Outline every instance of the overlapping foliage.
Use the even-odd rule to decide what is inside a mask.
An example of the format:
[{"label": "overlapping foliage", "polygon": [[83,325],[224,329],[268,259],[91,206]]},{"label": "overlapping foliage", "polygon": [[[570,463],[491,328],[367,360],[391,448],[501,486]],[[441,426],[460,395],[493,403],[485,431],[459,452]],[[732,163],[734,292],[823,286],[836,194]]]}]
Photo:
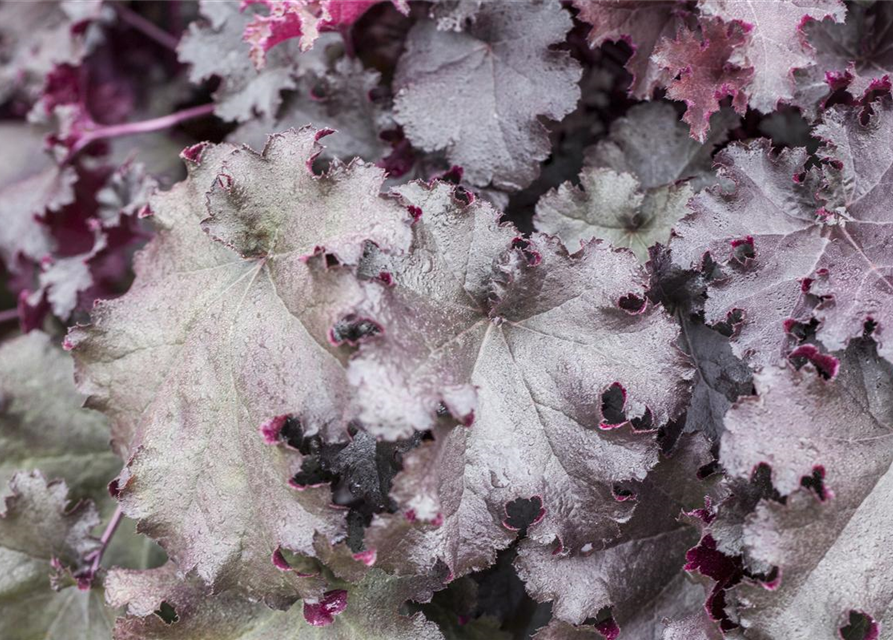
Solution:
[{"label": "overlapping foliage", "polygon": [[265,0],[186,3],[66,2],[0,4],[0,135],[11,158],[0,170],[0,250],[6,286],[0,353],[0,636],[12,639],[420,639],[875,640],[893,635],[889,436],[893,427],[893,116],[890,4],[884,2],[707,0],[538,0],[486,1]]}]

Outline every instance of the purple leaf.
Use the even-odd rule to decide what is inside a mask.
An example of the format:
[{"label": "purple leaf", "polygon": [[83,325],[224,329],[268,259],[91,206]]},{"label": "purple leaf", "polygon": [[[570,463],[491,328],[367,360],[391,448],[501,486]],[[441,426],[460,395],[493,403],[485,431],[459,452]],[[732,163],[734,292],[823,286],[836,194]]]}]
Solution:
[{"label": "purple leaf", "polygon": [[[494,551],[512,540],[503,525],[506,504],[516,499],[539,499],[546,514],[527,534],[544,545],[559,537],[561,547],[576,552],[585,545],[600,546],[617,535],[617,522],[627,520],[631,505],[616,500],[612,492],[615,482],[642,478],[657,459],[653,441],[635,428],[654,428],[679,413],[691,373],[673,342],[677,332],[667,316],[644,302],[645,277],[633,255],[593,243],[571,256],[554,240],[540,236],[514,243],[512,228],[497,225],[496,214],[487,204],[458,202],[450,185],[412,183],[399,192],[405,203],[421,210],[412,250],[403,259],[375,259],[363,269],[371,273],[388,272],[392,286],[382,286],[361,313],[381,325],[383,333],[362,345],[349,367],[349,377],[356,386],[360,420],[373,432],[391,438],[434,427],[449,415],[468,426],[435,431],[435,441],[408,455],[407,471],[395,481],[406,492],[413,481],[414,456],[421,456],[418,469],[429,469],[421,483],[426,498],[411,502],[410,512],[383,517],[375,540],[384,539],[390,551],[377,556],[404,572],[444,559],[457,576],[491,562]],[[618,421],[605,413],[603,395],[617,383],[625,390]],[[468,531],[485,544],[478,546],[458,542]],[[637,300],[636,310],[622,308],[622,299]],[[461,481],[466,490],[458,493],[449,485]],[[390,525],[404,532],[398,536],[385,533]],[[406,525],[406,518],[420,519],[418,526]]]},{"label": "purple leaf", "polygon": [[813,61],[814,53],[802,31],[802,26],[807,19],[820,20],[827,18],[842,23],[846,10],[841,0],[793,0],[789,2],[763,2],[759,0],[704,0],[699,7],[704,14],[721,18],[724,22],[741,21],[750,31],[749,42],[736,57],[738,61],[747,60],[749,66],[753,66],[753,79],[747,90],[750,106],[763,113],[773,112],[780,102],[791,102],[794,90],[793,69],[808,67]]},{"label": "purple leaf", "polygon": [[528,185],[538,174],[538,163],[549,155],[548,133],[538,119],[541,115],[558,121],[573,110],[579,98],[580,67],[567,53],[549,48],[564,39],[571,26],[570,16],[553,0],[538,0],[532,3],[500,3],[483,5],[471,26],[464,32],[438,31],[435,21],[427,20],[416,24],[408,35],[406,50],[399,62],[394,83],[396,121],[403,126],[412,144],[427,151],[445,150],[450,163],[463,167],[466,179],[473,185],[515,190]]},{"label": "purple leaf", "polygon": [[[217,586],[236,586],[281,607],[297,599],[292,574],[279,571],[269,559],[278,547],[311,556],[314,530],[336,540],[344,532],[343,511],[332,509],[328,486],[293,489],[286,482],[301,467],[298,453],[265,444],[258,427],[274,416],[294,414],[308,435],[319,433],[345,440],[348,391],[344,374],[345,351],[327,341],[330,326],[361,299],[360,285],[346,266],[327,266],[324,256],[315,254],[323,247],[344,262],[356,260],[369,239],[385,250],[401,251],[410,242],[409,215],[401,206],[378,197],[383,172],[366,164],[334,165],[328,174],[315,176],[308,166],[319,150],[317,132],[307,128],[274,136],[262,155],[245,148],[210,146],[185,151],[190,178],[150,201],[158,233],[137,262],[137,280],[125,297],[95,307],[92,326],[74,328],[67,339],[75,354],[80,388],[111,419],[115,446],[131,460],[118,482],[119,498],[128,514],[143,521],[140,529],[160,541],[184,572],[194,568],[202,579]],[[191,507],[167,499],[175,493]]]}]

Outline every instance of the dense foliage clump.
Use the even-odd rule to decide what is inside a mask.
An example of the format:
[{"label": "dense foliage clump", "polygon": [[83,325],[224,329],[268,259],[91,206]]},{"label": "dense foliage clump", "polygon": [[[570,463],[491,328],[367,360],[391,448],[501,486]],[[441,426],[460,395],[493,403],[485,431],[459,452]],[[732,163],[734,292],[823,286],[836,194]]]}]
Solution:
[{"label": "dense foliage clump", "polygon": [[211,0],[196,2],[65,1],[0,3],[0,138],[8,158],[0,169],[0,243],[6,311],[0,311],[0,637],[4,639],[265,639],[813,640],[893,638],[893,500],[893,96],[893,3],[864,1],[712,0]]}]

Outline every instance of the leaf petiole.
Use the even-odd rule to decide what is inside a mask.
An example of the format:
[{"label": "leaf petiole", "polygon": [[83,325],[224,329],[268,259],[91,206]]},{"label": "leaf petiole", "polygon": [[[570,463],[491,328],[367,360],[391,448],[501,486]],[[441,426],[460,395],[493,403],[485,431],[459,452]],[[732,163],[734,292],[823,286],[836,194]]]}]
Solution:
[{"label": "leaf petiole", "polygon": [[92,560],[87,579],[91,581],[95,576],[99,568],[101,561],[106,550],[123,517],[123,511],[120,505],[118,505],[100,539],[100,546],[92,555]]},{"label": "leaf petiole", "polygon": [[98,125],[94,128],[85,128],[82,136],[73,145],[65,161],[68,162],[88,145],[99,140],[107,139],[157,131],[169,128],[188,120],[198,118],[212,113],[216,105],[212,103],[189,108],[160,117],[142,121],[126,123],[115,125]]}]

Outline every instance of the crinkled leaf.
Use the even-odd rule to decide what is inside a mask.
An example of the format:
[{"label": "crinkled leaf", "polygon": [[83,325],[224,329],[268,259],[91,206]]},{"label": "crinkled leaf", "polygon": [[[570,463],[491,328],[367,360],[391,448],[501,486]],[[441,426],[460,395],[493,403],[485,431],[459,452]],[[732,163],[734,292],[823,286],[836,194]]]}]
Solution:
[{"label": "crinkled leaf", "polygon": [[[98,594],[92,590],[84,592],[74,585],[67,571],[78,569],[86,556],[97,548],[99,542],[90,536],[90,532],[100,521],[92,504],[70,505],[65,484],[59,481],[49,482],[38,472],[18,473],[10,482],[11,495],[5,499],[4,511],[0,517],[0,636],[14,640],[82,638],[93,640],[108,638],[111,622]],[[50,576],[55,573],[64,588],[57,592],[51,588]],[[57,562],[55,567],[50,564],[55,558]]]},{"label": "crinkled leaf", "polygon": [[45,334],[34,331],[28,334],[6,342],[0,348],[0,397],[2,401],[0,412],[0,482],[4,486],[16,471],[39,469],[50,478],[63,478],[77,497],[100,497],[106,494],[106,483],[120,471],[122,463],[108,447],[109,431],[106,419],[101,414],[81,407],[84,398],[75,390],[72,378],[73,364],[69,356]]},{"label": "crinkled leaf", "polygon": [[[197,640],[211,637],[229,640],[264,640],[268,638],[299,639],[367,640],[371,638],[394,640],[438,640],[443,638],[436,625],[426,620],[421,613],[410,616],[401,615],[398,610],[407,599],[429,600],[432,591],[441,587],[443,577],[394,579],[377,570],[372,570],[357,585],[341,585],[346,591],[346,606],[324,626],[313,626],[309,619],[321,622],[296,605],[287,611],[274,611],[238,598],[231,593],[213,594],[196,579],[178,580],[175,567],[170,565],[148,572],[113,571],[107,581],[108,599],[112,606],[127,606],[129,615],[118,620],[114,636],[116,640]],[[157,614],[164,602],[172,609],[176,619],[168,624]]]},{"label": "crinkled leaf", "polygon": [[656,243],[667,244],[674,224],[689,212],[685,204],[695,193],[686,185],[663,187],[642,194],[641,186],[632,174],[617,173],[610,169],[586,168],[580,173],[580,187],[567,183],[544,195],[539,201],[534,221],[538,231],[559,236],[572,252],[594,238],[604,239],[613,246],[631,249],[642,263],[648,261],[648,248]]},{"label": "crinkled leaf", "polygon": [[[33,332],[6,342],[0,349],[0,395],[3,409],[0,413],[0,480],[4,487],[16,471],[39,471],[51,479],[62,478],[75,498],[91,497],[105,519],[111,516],[116,504],[108,496],[107,484],[121,470],[122,462],[108,447],[109,431],[107,421],[101,414],[81,407],[84,398],[74,388],[72,360],[45,333]],[[59,617],[53,637],[64,638],[69,629],[79,628],[68,616],[89,611],[88,618],[100,622],[106,618],[95,616],[102,601],[102,594],[80,592],[75,586],[52,594],[47,581],[32,597],[40,598],[40,604],[17,608],[13,616],[17,628],[28,638],[38,620],[53,620],[48,611],[56,607]],[[103,566],[147,567],[157,565],[164,556],[152,541],[135,533],[133,522],[124,520],[103,557]],[[111,623],[107,618],[105,628],[107,637]],[[85,630],[81,636],[71,631],[77,637],[90,637]],[[48,565],[41,575],[45,577],[49,570]]]},{"label": "crinkled leaf", "polygon": [[847,91],[857,98],[862,97],[871,87],[880,85],[893,72],[893,56],[888,45],[888,36],[893,18],[893,7],[887,2],[876,2],[870,5],[855,3],[848,6],[845,23],[828,20],[810,20],[803,25],[803,31],[810,45],[814,50],[815,62],[812,66],[794,73],[798,91],[795,95],[795,103],[811,115],[815,115],[816,108],[833,90],[845,87]]},{"label": "crinkled leaf", "polygon": [[436,21],[438,29],[444,31],[463,31],[468,24],[474,21],[476,15],[481,8],[484,0],[436,0],[431,9],[430,17]]},{"label": "crinkled leaf", "polygon": [[48,578],[50,560],[56,558],[65,566],[76,569],[89,552],[97,548],[98,541],[90,537],[90,532],[99,522],[95,509],[89,502],[70,507],[67,487],[63,481],[47,481],[39,471],[17,473],[9,483],[9,496],[5,498],[4,512],[0,520],[0,560],[3,566],[3,592],[11,593],[24,580],[31,580],[39,573],[42,578]]},{"label": "crinkled leaf", "polygon": [[[580,175],[580,188],[567,183],[543,196],[538,204],[534,221],[538,230],[558,235],[572,251],[593,237],[606,240],[615,246],[631,248],[643,263],[649,259],[649,245],[668,242],[671,229],[679,219],[688,214],[687,203],[695,190],[717,181],[711,170],[711,151],[725,140],[728,130],[738,119],[729,109],[713,115],[711,135],[704,145],[689,138],[687,129],[679,120],[674,108],[669,103],[646,103],[632,108],[627,116],[613,122],[608,139],[587,150],[585,167]],[[683,180],[689,181],[686,185],[678,185]]]},{"label": "crinkled leaf", "polygon": [[420,22],[411,30],[395,76],[395,116],[414,145],[428,151],[445,150],[450,162],[463,167],[465,179],[480,187],[491,184],[506,191],[525,187],[537,176],[539,164],[549,153],[548,133],[538,119],[541,115],[558,121],[573,110],[579,98],[580,67],[567,53],[549,48],[563,40],[572,23],[568,14],[553,0],[538,0],[531,3],[493,3],[484,5],[472,24],[465,32],[439,31],[433,19]]},{"label": "crinkled leaf", "polygon": [[893,515],[888,498],[889,470],[893,457],[885,445],[893,422],[893,388],[890,365],[878,358],[870,341],[853,342],[841,357],[838,377],[825,381],[810,364],[797,372],[790,367],[770,367],[755,376],[757,396],[742,400],[727,414],[727,431],[723,438],[721,460],[728,474],[747,479],[756,464],[768,463],[773,484],[788,502],[762,499],[743,525],[744,560],[766,572],[777,568],[773,589],[747,580],[735,589],[741,622],[750,638],[835,639],[853,609],[879,620],[885,617],[893,592],[883,550]]},{"label": "crinkled leaf", "polygon": [[38,316],[41,303],[46,300],[54,315],[63,320],[68,320],[79,303],[80,296],[95,284],[90,264],[97,256],[107,248],[107,238],[98,228],[94,233],[95,238],[93,247],[86,253],[68,257],[54,259],[48,256],[41,261],[37,288],[31,295],[20,299],[20,304],[28,308]]},{"label": "crinkled leaf", "polygon": [[83,319],[96,299],[117,297],[129,283],[129,266],[134,245],[145,236],[140,233],[136,214],[144,211],[149,191],[154,190],[156,183],[140,166],[127,161],[116,170],[79,168],[73,201],[58,211],[46,214],[43,223],[53,242],[53,250],[35,265],[23,260],[34,276],[29,282],[29,271],[25,268],[16,285],[19,290],[19,313],[23,329],[27,331],[42,326],[48,311],[65,323],[76,313]]},{"label": "crinkled leaf", "polygon": [[702,266],[705,252],[722,266],[723,275],[712,282],[705,308],[708,324],[730,320],[741,328],[732,343],[735,354],[757,364],[774,363],[789,347],[785,332],[793,321],[804,322],[814,316],[819,322],[817,335],[830,350],[843,349],[849,340],[861,336],[868,322],[876,324],[873,334],[882,356],[893,359],[885,334],[888,318],[893,317],[893,270],[890,260],[893,238],[888,175],[893,164],[885,138],[893,128],[893,106],[888,97],[872,104],[874,112],[863,125],[858,108],[834,107],[816,131],[826,144],[819,154],[828,162],[822,171],[804,168],[805,149],[784,150],[777,157],[769,152],[767,142],[731,147],[718,155],[719,174],[736,184],[733,190],[714,189],[697,195],[690,205],[696,213],[677,224],[671,246],[674,262],[685,268]]},{"label": "crinkled leaf", "polygon": [[373,101],[369,93],[378,86],[380,73],[364,69],[358,60],[342,57],[323,72],[310,71],[297,81],[297,91],[288,94],[275,116],[269,115],[246,123],[230,136],[230,140],[261,149],[271,132],[312,124],[319,128],[333,129],[336,133],[326,141],[325,149],[321,155],[325,159],[340,158],[346,160],[357,157],[370,161],[380,160],[390,147],[379,137],[380,132],[393,125],[389,112],[379,101]]},{"label": "crinkled leaf", "polygon": [[234,586],[283,606],[298,596],[288,587],[295,573],[277,570],[270,558],[278,547],[310,555],[314,530],[334,538],[343,531],[342,516],[331,510],[328,487],[290,488],[287,484],[299,461],[282,448],[266,446],[258,428],[276,416],[293,415],[310,435],[321,432],[335,439],[346,437],[347,392],[343,366],[347,353],[328,342],[328,329],[360,298],[359,285],[346,267],[326,267],[322,256],[311,257],[322,248],[346,263],[358,258],[367,239],[386,249],[399,250],[409,243],[408,214],[397,204],[379,199],[382,171],[363,164],[336,165],[324,176],[313,175],[308,165],[319,150],[316,132],[307,128],[273,136],[263,154],[223,145],[186,150],[190,178],[150,201],[159,233],[137,260],[135,284],[125,297],[96,306],[92,326],[74,328],[68,339],[75,355],[80,389],[90,395],[89,403],[111,417],[116,448],[133,455],[117,485],[127,514],[141,520],[141,530],[159,541],[184,572],[195,568],[200,576],[217,587]]},{"label": "crinkled leaf", "polygon": [[733,61],[739,57],[738,51],[748,42],[748,31],[738,22],[723,23],[719,20],[701,20],[700,25],[700,35],[687,29],[681,29],[674,40],[665,39],[658,45],[652,57],[654,63],[667,71],[669,79],[666,84],[668,97],[685,103],[688,107],[682,119],[690,125],[692,137],[703,143],[707,140],[711,116],[720,109],[720,101],[729,95],[733,109],[743,115],[747,105],[746,89],[755,72],[744,63],[737,64]]},{"label": "crinkled leaf", "polygon": [[633,54],[625,66],[634,77],[629,90],[631,96],[638,99],[648,99],[658,86],[663,86],[669,78],[667,73],[660,65],[654,64],[651,57],[657,44],[663,40],[674,37],[680,27],[691,21],[685,6],[672,0],[573,0],[579,11],[579,19],[593,26],[588,36],[591,47],[598,47],[608,41],[624,40],[632,47]]},{"label": "crinkled leaf", "polygon": [[733,145],[718,154],[716,158],[720,178],[730,181],[730,189],[714,187],[698,194],[690,203],[694,213],[678,223],[670,246],[673,262],[683,268],[702,269],[706,253],[722,268],[722,274],[712,280],[704,307],[707,324],[726,322],[731,316],[737,325],[732,347],[736,355],[756,364],[774,363],[783,356],[786,349],[785,321],[792,316],[802,295],[801,280],[811,273],[828,243],[817,215],[818,204],[815,200],[816,180],[809,176],[798,182],[794,178],[802,173],[806,155],[803,149],[784,150],[776,156],[770,152],[768,142],[762,140],[747,146]]},{"label": "crinkled leaf", "polygon": [[[699,436],[687,437],[673,456],[661,460],[645,481],[625,486],[626,495],[637,502],[632,518],[621,526],[621,535],[604,548],[584,548],[583,553],[557,554],[552,547],[528,541],[522,542],[516,565],[529,593],[539,601],[552,601],[553,616],[576,625],[594,616],[605,607],[611,607],[612,617],[622,630],[627,631],[627,621],[637,625],[637,632],[629,636],[640,638],[660,638],[662,631],[661,619],[668,613],[660,611],[649,614],[644,611],[650,605],[663,606],[661,595],[679,576],[685,560],[685,551],[697,541],[696,531],[676,519],[682,512],[702,503],[705,490],[696,476],[698,469],[712,460],[707,440]],[[674,595],[684,598],[686,590],[675,584]]]},{"label": "crinkled leaf", "polygon": [[845,16],[846,10],[841,0],[793,0],[789,2],[766,2],[758,0],[705,0],[700,6],[702,13],[721,18],[724,22],[740,21],[750,28],[749,41],[733,61],[740,65],[753,67],[753,79],[747,89],[749,106],[764,113],[774,112],[779,102],[791,102],[794,90],[793,69],[808,67],[812,62],[814,53],[801,30],[802,24],[809,18],[820,20],[828,18],[841,23]]},{"label": "crinkled leaf", "polygon": [[351,440],[346,443],[323,442],[319,436],[306,437],[294,432],[294,420],[287,436],[288,445],[296,448],[304,454],[300,471],[292,478],[298,485],[310,485],[326,482],[332,483],[333,500],[337,504],[354,509],[365,517],[391,507],[390,490],[394,475],[401,469],[402,455],[417,445],[419,440],[418,435],[410,439],[392,442],[378,440],[367,432],[350,425]]},{"label": "crinkled leaf", "polygon": [[825,210],[836,224],[830,230],[831,241],[816,268],[809,291],[822,300],[814,315],[821,322],[816,336],[831,350],[842,350],[849,340],[860,337],[868,320],[877,324],[872,334],[882,356],[893,362],[893,340],[885,339],[893,317],[893,214],[889,205],[893,194],[890,176],[893,172],[893,159],[887,141],[893,133],[893,103],[887,98],[872,104],[874,113],[864,125],[858,109],[836,107],[826,113],[822,124],[814,132],[827,143],[818,153],[833,163],[841,163],[840,173],[829,176],[834,187],[832,193],[824,196]]},{"label": "crinkled leaf", "polygon": [[220,78],[220,86],[214,94],[216,105],[215,114],[225,120],[246,122],[258,114],[262,116],[276,113],[282,101],[281,91],[295,88],[296,61],[299,51],[296,41],[284,45],[271,52],[263,69],[256,69],[249,58],[247,47],[241,43],[242,33],[255,12],[251,5],[241,14],[236,2],[217,2],[206,0],[201,3],[201,12],[208,20],[207,24],[193,23],[181,39],[178,50],[180,60],[191,65],[190,78],[195,83],[215,77]]},{"label": "crinkled leaf", "polygon": [[[404,201],[422,212],[412,250],[402,260],[373,259],[370,272],[386,271],[396,285],[384,288],[359,315],[373,319],[384,331],[364,344],[349,366],[349,377],[357,386],[359,418],[371,431],[392,437],[433,427],[440,408],[471,427],[444,430],[407,457],[406,470],[396,481],[406,492],[417,481],[411,512],[383,517],[381,527],[404,528],[400,535],[379,534],[378,557],[400,572],[431,566],[441,557],[458,576],[492,561],[494,551],[509,544],[506,504],[520,498],[539,502],[540,517],[527,534],[546,545],[558,537],[567,549],[576,551],[586,544],[599,545],[616,535],[618,521],[627,520],[630,506],[613,499],[613,483],[641,477],[656,460],[654,445],[646,436],[631,432],[629,420],[660,425],[680,410],[691,375],[679,351],[671,344],[677,332],[667,316],[644,303],[645,276],[632,255],[592,243],[572,257],[553,240],[535,235],[525,247],[512,247],[513,229],[498,225],[495,211],[479,201],[467,206],[455,199],[450,186],[439,182],[429,187],[414,182],[399,192]],[[603,410],[603,394],[616,384],[626,388],[619,416]],[[417,519],[419,527],[404,527],[405,516]]]},{"label": "crinkled leaf", "polygon": [[98,207],[97,215],[103,227],[114,227],[120,225],[123,217],[133,217],[140,213],[147,206],[149,199],[158,187],[158,183],[147,171],[145,166],[140,163],[129,160],[122,164],[110,175],[105,184],[96,194],[96,199]]}]

